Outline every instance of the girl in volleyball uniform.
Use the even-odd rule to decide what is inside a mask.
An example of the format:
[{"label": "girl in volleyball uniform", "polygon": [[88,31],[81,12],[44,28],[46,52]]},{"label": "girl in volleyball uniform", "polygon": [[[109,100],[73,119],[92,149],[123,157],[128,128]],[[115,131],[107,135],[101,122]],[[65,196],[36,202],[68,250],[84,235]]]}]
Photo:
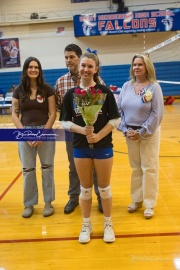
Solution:
[{"label": "girl in volleyball uniform", "polygon": [[[95,89],[100,89],[102,92],[107,94],[106,99],[103,105],[101,110],[98,115],[98,117],[94,125],[94,133],[98,133],[107,123],[110,119],[118,118],[119,116],[115,99],[113,94],[108,87],[104,86],[105,85],[96,84]],[[76,88],[73,88],[67,92],[65,96],[65,101],[63,104],[63,108],[61,112],[61,117],[60,119],[64,121],[71,121],[73,117],[75,123],[80,126],[84,127],[86,125],[85,124],[81,115],[77,107],[77,105],[74,99],[73,93]],[[87,140],[85,136],[81,134],[74,133],[74,139],[73,146],[79,148],[89,147],[88,141]],[[112,140],[112,132],[106,135],[106,136],[96,143],[94,143],[94,147],[97,148],[109,147],[113,147]]]},{"label": "girl in volleyball uniform", "polygon": [[[111,172],[113,163],[112,138],[112,130],[120,123],[120,117],[114,96],[110,89],[105,86],[99,84],[99,60],[96,54],[91,52],[89,52],[82,55],[80,60],[79,73],[81,78],[79,87],[82,89],[93,87],[102,91],[102,93],[106,93],[106,98],[104,103],[93,126],[87,126],[83,120],[82,116],[77,107],[74,97],[75,88],[71,89],[65,94],[61,112],[60,120],[62,121],[62,126],[66,129],[74,133],[74,139],[73,143],[74,149],[74,159],[76,168],[80,181],[80,189],[81,191],[80,196],[83,220],[82,229],[79,236],[79,243],[88,243],[92,232],[92,228],[90,216],[91,212],[93,179],[92,178],[94,167],[96,171],[98,182],[98,187],[102,202],[104,217],[104,242],[115,242],[115,236],[111,219],[112,195],[110,185]],[[93,143],[93,149],[88,146]]]}]

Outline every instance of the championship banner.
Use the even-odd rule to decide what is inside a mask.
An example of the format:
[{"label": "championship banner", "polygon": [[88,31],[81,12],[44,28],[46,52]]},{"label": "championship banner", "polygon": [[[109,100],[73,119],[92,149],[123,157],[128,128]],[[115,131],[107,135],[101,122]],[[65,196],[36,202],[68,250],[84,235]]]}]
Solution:
[{"label": "championship banner", "polygon": [[127,34],[143,33],[154,32],[175,31],[180,30],[180,9],[168,9],[166,10],[159,10],[141,11],[124,13],[120,13],[88,14],[76,15],[73,17],[74,21],[74,31],[75,37],[108,35]]}]

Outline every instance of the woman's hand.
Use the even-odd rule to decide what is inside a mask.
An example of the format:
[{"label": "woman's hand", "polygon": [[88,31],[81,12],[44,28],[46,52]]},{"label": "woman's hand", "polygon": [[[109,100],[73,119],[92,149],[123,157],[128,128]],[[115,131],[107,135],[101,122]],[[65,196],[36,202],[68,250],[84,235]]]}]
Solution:
[{"label": "woman's hand", "polygon": [[140,138],[140,136],[138,132],[136,131],[138,130],[128,130],[126,133],[126,137],[132,140],[139,140]]},{"label": "woman's hand", "polygon": [[40,141],[28,141],[28,144],[33,148],[38,147],[43,143]]}]

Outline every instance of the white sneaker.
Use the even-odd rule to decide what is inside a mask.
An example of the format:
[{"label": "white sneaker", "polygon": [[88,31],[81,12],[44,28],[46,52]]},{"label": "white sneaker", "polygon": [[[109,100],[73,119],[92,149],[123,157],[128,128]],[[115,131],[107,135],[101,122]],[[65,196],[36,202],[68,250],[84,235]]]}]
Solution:
[{"label": "white sneaker", "polygon": [[104,238],[103,240],[108,243],[114,242],[115,241],[115,237],[112,223],[111,221],[108,221],[104,222]]},{"label": "white sneaker", "polygon": [[82,225],[82,229],[79,236],[79,242],[82,243],[88,243],[90,240],[90,236],[92,232],[92,226],[90,222],[88,223],[83,223]]}]

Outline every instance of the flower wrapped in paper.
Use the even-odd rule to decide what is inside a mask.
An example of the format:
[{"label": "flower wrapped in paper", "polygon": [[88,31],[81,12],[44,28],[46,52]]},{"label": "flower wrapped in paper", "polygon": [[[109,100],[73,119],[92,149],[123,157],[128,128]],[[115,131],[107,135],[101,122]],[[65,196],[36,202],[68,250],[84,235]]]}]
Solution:
[{"label": "flower wrapped in paper", "polygon": [[[93,126],[93,125],[96,121],[99,113],[103,105],[106,98],[106,94],[104,93],[99,89],[96,90],[93,86],[86,89],[82,89],[78,88],[75,89],[74,94],[75,101],[84,121],[87,126]],[[93,148],[93,144],[89,144],[89,148]]]}]

